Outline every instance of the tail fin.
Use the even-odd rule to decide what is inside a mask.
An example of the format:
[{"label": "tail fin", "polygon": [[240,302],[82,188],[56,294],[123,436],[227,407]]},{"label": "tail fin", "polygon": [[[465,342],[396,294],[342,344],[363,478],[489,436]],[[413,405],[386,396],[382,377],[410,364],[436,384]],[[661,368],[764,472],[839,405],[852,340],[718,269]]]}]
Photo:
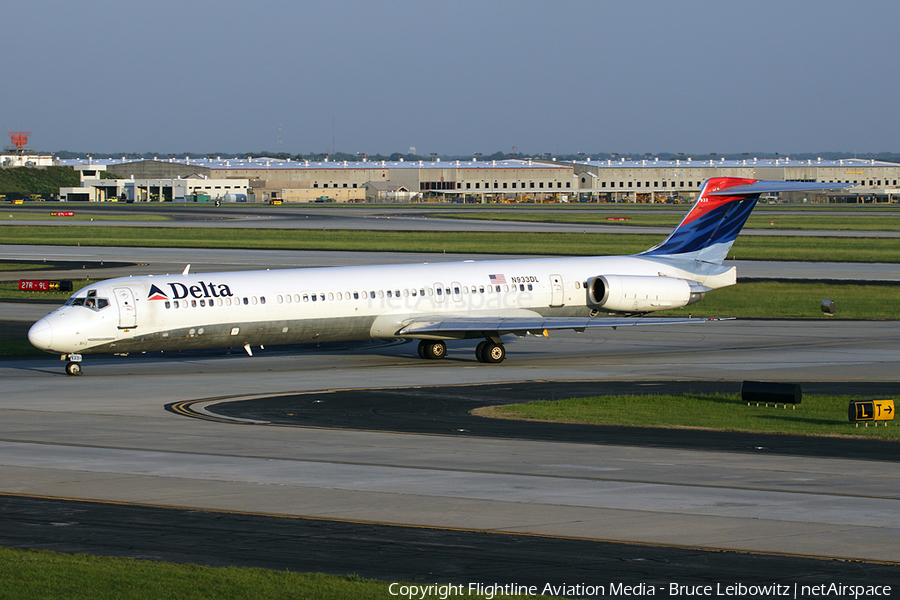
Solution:
[{"label": "tail fin", "polygon": [[757,202],[761,194],[791,191],[810,191],[848,187],[853,184],[831,184],[810,182],[762,181],[727,177],[710,178],[704,185],[693,208],[664,242],[640,254],[640,256],[667,256],[699,261],[721,265]]}]

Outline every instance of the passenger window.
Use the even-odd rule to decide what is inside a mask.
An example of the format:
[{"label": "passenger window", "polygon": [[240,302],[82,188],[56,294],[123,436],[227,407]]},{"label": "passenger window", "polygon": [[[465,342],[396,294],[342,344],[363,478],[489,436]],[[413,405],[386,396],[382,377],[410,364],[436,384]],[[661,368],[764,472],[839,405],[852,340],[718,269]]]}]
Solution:
[{"label": "passenger window", "polygon": [[312,294],[311,297],[313,302],[317,301],[317,297],[316,294]]},{"label": "passenger window", "polygon": [[392,297],[392,292],[393,291],[389,290],[387,292],[387,297],[390,298]]},{"label": "passenger window", "polygon": [[165,307],[166,309],[170,309],[171,307],[170,302],[168,301],[165,302]]},{"label": "passenger window", "polygon": [[527,288],[529,291],[533,291],[533,285],[528,283]]},{"label": "passenger window", "polygon": [[437,295],[442,295],[442,291],[441,288],[437,288]]},{"label": "passenger window", "polygon": [[353,294],[353,298],[355,299],[359,299],[359,294],[358,292],[354,292]]},{"label": "passenger window", "polygon": [[303,300],[304,302],[308,302],[309,300],[309,296],[306,294],[303,295]]},{"label": "passenger window", "polygon": [[191,306],[194,307],[198,306],[197,305],[196,299],[191,301]]},{"label": "passenger window", "polygon": [[243,303],[244,305],[248,305],[249,303],[249,299],[246,297],[243,298]]},{"label": "passenger window", "polygon": [[260,298],[260,302],[261,304],[265,304],[266,302],[266,300],[264,296],[261,296]]},{"label": "passenger window", "polygon": [[200,301],[200,305],[201,307],[205,307],[206,305],[205,299],[201,299]]}]

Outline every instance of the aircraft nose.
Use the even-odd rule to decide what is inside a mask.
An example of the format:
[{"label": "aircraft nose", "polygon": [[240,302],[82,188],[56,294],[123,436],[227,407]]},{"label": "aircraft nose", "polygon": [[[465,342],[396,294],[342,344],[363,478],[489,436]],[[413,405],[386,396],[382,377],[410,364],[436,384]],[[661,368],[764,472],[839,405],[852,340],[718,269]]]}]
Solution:
[{"label": "aircraft nose", "polygon": [[46,319],[41,319],[30,328],[28,334],[29,342],[34,346],[43,350],[49,350],[52,342],[52,327]]}]

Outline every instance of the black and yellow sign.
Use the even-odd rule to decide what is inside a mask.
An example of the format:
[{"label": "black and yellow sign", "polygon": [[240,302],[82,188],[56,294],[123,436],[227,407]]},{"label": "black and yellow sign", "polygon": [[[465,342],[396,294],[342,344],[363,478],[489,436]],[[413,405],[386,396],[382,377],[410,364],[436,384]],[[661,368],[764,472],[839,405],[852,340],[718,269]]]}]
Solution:
[{"label": "black and yellow sign", "polygon": [[864,400],[851,400],[848,409],[848,417],[850,422],[873,421],[886,421],[894,419],[894,401],[891,399],[868,399]]}]

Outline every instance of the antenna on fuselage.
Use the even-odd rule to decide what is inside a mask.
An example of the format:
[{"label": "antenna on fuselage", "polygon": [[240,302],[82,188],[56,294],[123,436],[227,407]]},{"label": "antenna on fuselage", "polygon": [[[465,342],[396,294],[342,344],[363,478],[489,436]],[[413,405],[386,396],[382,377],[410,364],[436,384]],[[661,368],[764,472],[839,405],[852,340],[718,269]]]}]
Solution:
[{"label": "antenna on fuselage", "polygon": [[182,275],[188,275],[190,270],[191,264],[187,264],[182,273]]}]

